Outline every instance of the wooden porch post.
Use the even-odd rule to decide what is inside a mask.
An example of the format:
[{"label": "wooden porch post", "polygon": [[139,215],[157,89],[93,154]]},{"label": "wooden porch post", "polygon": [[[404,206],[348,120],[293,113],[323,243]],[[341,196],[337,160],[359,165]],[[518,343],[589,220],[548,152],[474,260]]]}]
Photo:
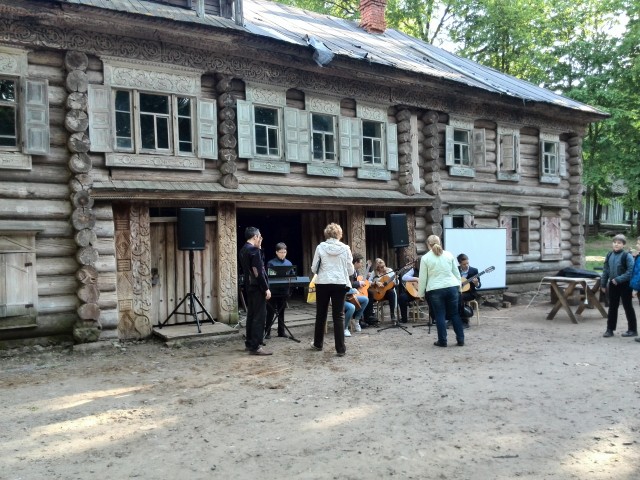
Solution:
[{"label": "wooden porch post", "polygon": [[237,239],[237,223],[236,208],[234,203],[221,203],[217,207],[217,235],[218,269],[216,273],[218,290],[218,305],[217,320],[222,322],[233,323],[238,322],[238,282],[237,259],[238,252]]}]

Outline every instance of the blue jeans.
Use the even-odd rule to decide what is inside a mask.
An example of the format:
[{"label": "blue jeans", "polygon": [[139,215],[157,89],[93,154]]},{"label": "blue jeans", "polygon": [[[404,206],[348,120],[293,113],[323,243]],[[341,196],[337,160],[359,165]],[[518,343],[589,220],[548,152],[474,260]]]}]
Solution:
[{"label": "blue jeans", "polygon": [[438,342],[442,345],[447,345],[447,332],[446,323],[447,319],[451,320],[456,336],[457,342],[464,342],[464,332],[462,322],[459,313],[459,287],[455,286],[433,290],[427,292],[430,308],[432,308],[436,322],[438,337]]},{"label": "blue jeans", "polygon": [[349,326],[351,319],[352,319],[355,312],[355,307],[352,303],[345,301],[345,330],[349,328]]}]

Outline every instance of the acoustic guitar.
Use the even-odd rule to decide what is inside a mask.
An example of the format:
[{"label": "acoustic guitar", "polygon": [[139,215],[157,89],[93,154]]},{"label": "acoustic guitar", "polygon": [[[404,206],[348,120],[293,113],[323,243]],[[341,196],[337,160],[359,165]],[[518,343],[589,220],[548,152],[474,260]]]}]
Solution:
[{"label": "acoustic guitar", "polygon": [[364,282],[363,286],[357,288],[357,293],[349,293],[346,297],[346,301],[350,302],[355,306],[357,311],[362,308],[357,298],[358,295],[366,297],[368,296],[368,289],[372,283],[368,280],[364,280],[364,276],[357,276],[357,281]]},{"label": "acoustic guitar", "polygon": [[471,284],[470,282],[474,279],[479,277],[486,273],[489,273],[495,270],[495,266],[491,266],[486,269],[473,276],[462,281],[461,286],[461,292],[465,292],[469,290],[471,288]]},{"label": "acoustic guitar", "polygon": [[417,298],[421,295],[418,294],[418,284],[419,282],[415,280],[411,280],[404,283],[404,287],[407,293],[411,296],[415,298]]},{"label": "acoustic guitar", "polygon": [[[396,274],[392,277],[388,274],[386,274],[373,283],[369,288],[373,293],[373,297],[375,301],[380,301],[384,299],[386,292],[395,287],[395,282]],[[413,260],[403,267],[397,274],[400,279],[413,265]]]}]

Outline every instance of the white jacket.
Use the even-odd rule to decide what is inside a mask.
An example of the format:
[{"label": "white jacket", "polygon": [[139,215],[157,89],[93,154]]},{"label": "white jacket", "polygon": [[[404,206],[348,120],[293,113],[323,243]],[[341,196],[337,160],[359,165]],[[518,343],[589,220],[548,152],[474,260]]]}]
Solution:
[{"label": "white jacket", "polygon": [[[317,275],[316,284],[340,284],[351,287],[350,276],[354,273],[353,258],[349,246],[333,238],[331,238],[317,245],[312,264],[312,272]],[[320,263],[320,269],[317,268]]]}]

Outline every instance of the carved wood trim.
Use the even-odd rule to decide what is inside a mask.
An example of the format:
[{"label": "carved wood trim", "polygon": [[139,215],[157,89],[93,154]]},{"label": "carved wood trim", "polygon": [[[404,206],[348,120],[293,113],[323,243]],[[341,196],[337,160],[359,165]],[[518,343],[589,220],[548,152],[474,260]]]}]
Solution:
[{"label": "carved wood trim", "polygon": [[217,274],[217,282],[218,288],[214,288],[213,292],[218,292],[218,308],[217,317],[218,321],[229,322],[236,320],[238,315],[238,278],[237,263],[236,212],[235,204],[221,201],[218,205],[217,220],[217,259],[218,263]]}]

